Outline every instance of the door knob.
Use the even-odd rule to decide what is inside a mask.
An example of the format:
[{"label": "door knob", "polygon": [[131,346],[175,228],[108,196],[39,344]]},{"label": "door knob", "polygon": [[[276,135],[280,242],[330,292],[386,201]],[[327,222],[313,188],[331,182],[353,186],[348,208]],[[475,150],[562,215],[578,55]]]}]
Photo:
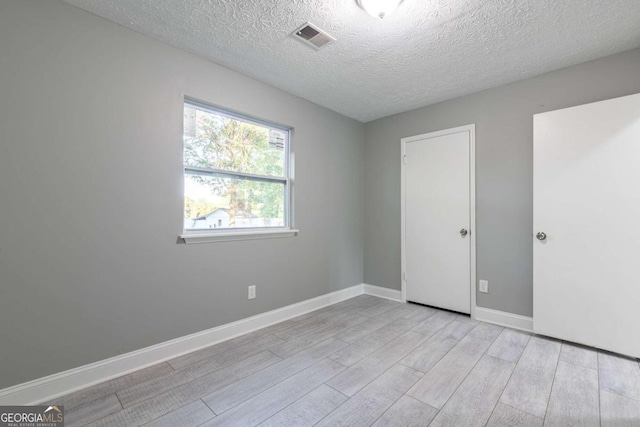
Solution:
[{"label": "door knob", "polygon": [[459,232],[462,237],[466,236],[468,233],[469,232],[465,229],[461,229],[460,232]]},{"label": "door knob", "polygon": [[546,240],[547,236],[546,233],[542,232],[538,232],[536,235],[536,238],[541,241],[542,241]]}]

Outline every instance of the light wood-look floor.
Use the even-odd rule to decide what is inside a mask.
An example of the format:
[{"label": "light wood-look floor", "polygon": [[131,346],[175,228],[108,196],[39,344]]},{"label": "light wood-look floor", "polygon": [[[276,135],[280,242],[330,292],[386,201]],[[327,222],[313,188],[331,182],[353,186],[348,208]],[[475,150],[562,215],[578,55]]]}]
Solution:
[{"label": "light wood-look floor", "polygon": [[640,368],[637,361],[600,351],[475,321],[466,316],[413,304],[402,304],[369,296],[355,298],[175,359],[58,399],[53,403],[65,405],[67,426],[255,426],[427,426],[640,426]]}]

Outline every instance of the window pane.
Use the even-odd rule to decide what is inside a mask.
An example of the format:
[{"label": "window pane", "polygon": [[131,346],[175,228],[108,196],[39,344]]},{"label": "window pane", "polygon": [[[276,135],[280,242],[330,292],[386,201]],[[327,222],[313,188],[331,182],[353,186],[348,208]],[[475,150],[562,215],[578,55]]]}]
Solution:
[{"label": "window pane", "polygon": [[205,175],[185,174],[185,230],[264,227],[284,227],[284,213],[285,185],[281,183],[274,183]]},{"label": "window pane", "polygon": [[184,159],[185,165],[269,176],[284,177],[285,169],[286,132],[250,123],[211,112],[201,110],[185,103],[184,120]]}]

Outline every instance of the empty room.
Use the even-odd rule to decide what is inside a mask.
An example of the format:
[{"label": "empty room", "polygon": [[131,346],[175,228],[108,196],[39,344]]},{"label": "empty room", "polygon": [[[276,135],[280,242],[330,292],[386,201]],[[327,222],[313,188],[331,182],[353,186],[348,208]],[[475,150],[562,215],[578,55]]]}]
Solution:
[{"label": "empty room", "polygon": [[640,0],[0,0],[0,427],[145,426],[266,426],[640,427]]}]

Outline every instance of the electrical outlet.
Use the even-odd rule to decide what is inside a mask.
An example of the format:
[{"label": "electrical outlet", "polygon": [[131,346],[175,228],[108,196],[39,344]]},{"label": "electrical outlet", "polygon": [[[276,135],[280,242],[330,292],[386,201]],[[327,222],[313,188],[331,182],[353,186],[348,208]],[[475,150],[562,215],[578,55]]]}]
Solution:
[{"label": "electrical outlet", "polygon": [[487,293],[489,292],[488,285],[488,281],[486,280],[479,280],[479,291],[483,293]]},{"label": "electrical outlet", "polygon": [[256,286],[254,285],[248,287],[248,299],[255,299],[256,297]]}]

